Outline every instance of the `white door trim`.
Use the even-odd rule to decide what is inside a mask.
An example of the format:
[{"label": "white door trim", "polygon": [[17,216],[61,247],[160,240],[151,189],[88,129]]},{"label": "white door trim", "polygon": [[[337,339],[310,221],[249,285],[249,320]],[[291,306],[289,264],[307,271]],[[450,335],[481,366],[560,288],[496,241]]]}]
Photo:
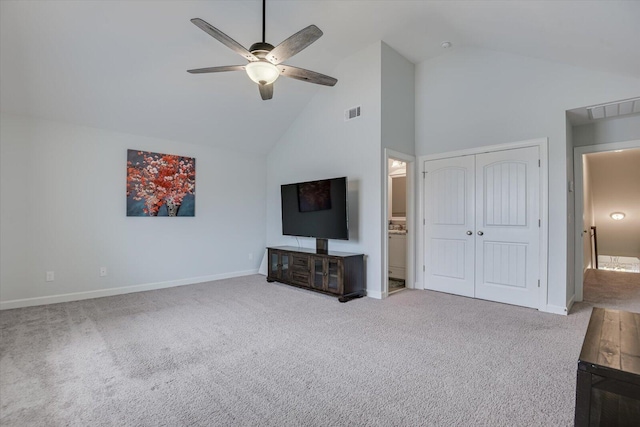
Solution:
[{"label": "white door trim", "polygon": [[473,155],[491,152],[534,146],[538,146],[540,147],[545,146],[545,154],[546,152],[546,146],[549,138],[540,138],[535,139],[495,145],[478,147],[428,155],[420,156],[418,160],[422,163],[426,160],[435,160],[468,155]]},{"label": "white door trim", "polygon": [[[418,156],[419,168],[418,200],[419,206],[419,218],[422,220],[417,235],[418,260],[423,263],[425,251],[424,233],[425,229],[424,220],[425,216],[424,183],[424,161],[433,160],[505,150],[534,146],[539,147],[540,159],[540,214],[541,218],[540,237],[540,255],[539,260],[540,286],[538,310],[548,312],[558,313],[556,308],[548,305],[548,138],[539,138],[530,140],[472,148],[443,153]],[[424,266],[422,266],[416,279],[415,289],[424,289]],[[568,314],[565,309],[563,314]]]},{"label": "white door trim", "polygon": [[389,159],[396,159],[406,162],[407,192],[407,212],[406,216],[407,238],[407,250],[406,254],[407,258],[405,283],[408,288],[414,288],[415,278],[415,237],[416,233],[415,210],[415,168],[416,156],[408,155],[385,147],[383,159],[383,172],[382,176],[383,182],[382,206],[383,212],[382,216],[383,220],[382,225],[382,276],[383,280],[382,293],[382,298],[388,297],[388,272],[389,268],[388,261],[389,228],[388,191],[388,176],[389,172],[388,167]]},{"label": "white door trim", "polygon": [[640,148],[640,140],[629,141],[583,146],[574,147],[574,180],[575,194],[574,215],[575,229],[574,254],[575,290],[574,301],[577,302],[583,301],[583,293],[584,269],[582,244],[582,238],[584,206],[584,193],[583,166],[582,158],[584,154],[603,152],[633,148]]}]

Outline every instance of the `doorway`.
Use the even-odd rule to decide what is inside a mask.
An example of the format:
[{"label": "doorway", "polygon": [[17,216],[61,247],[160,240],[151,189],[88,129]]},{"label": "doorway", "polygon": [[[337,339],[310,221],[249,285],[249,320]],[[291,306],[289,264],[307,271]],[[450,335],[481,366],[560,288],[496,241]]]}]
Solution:
[{"label": "doorway", "polygon": [[388,293],[391,294],[406,289],[407,240],[406,214],[407,210],[406,196],[407,194],[406,187],[406,163],[401,160],[390,158],[388,162],[389,173],[387,182],[388,188],[388,206],[389,216],[388,239]]},{"label": "doorway", "polygon": [[414,262],[415,256],[415,205],[414,198],[415,190],[414,183],[415,157],[389,149],[385,149],[384,166],[383,170],[385,182],[383,196],[383,261],[383,297],[409,288],[414,288],[415,274]]},{"label": "doorway", "polygon": [[[574,148],[575,194],[575,210],[576,226],[575,253],[576,301],[591,300],[585,292],[596,294],[604,292],[593,284],[597,283],[600,288],[606,283],[611,285],[613,291],[617,283],[625,283],[637,280],[636,272],[640,275],[640,190],[637,185],[640,180],[637,166],[640,162],[640,140],[617,143],[601,144]],[[599,280],[606,275],[607,281]]]}]

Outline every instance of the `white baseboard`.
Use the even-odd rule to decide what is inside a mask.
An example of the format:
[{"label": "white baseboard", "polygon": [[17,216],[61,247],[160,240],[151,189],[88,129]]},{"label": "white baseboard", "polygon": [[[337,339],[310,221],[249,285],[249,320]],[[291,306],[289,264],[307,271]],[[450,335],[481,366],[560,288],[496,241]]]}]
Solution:
[{"label": "white baseboard", "polygon": [[130,286],[105,289],[48,296],[4,301],[0,301],[0,310],[19,308],[82,300],[132,293],[188,285],[230,278],[250,275],[259,273],[257,269],[249,270],[183,279],[161,282],[150,283]]},{"label": "white baseboard", "polygon": [[367,297],[370,297],[376,299],[383,299],[383,295],[381,291],[376,291],[367,289],[366,293]]},{"label": "white baseboard", "polygon": [[567,314],[569,313],[571,309],[575,302],[575,293],[571,298],[567,304]]},{"label": "white baseboard", "polygon": [[539,311],[562,315],[567,315],[569,310],[565,307],[558,306],[547,304],[545,308],[546,309],[540,309]]}]

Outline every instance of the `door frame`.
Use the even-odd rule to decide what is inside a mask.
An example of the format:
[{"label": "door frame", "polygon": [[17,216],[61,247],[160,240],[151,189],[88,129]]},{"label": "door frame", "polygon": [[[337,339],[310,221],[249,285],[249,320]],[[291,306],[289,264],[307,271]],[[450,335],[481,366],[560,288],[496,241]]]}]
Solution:
[{"label": "door frame", "polygon": [[406,162],[407,202],[406,225],[408,231],[407,235],[406,268],[405,287],[412,289],[415,287],[415,229],[416,231],[415,222],[415,169],[416,156],[405,154],[385,147],[383,159],[383,185],[382,204],[383,209],[382,220],[382,276],[383,280],[382,293],[382,298],[386,298],[389,294],[388,289],[388,278],[389,228],[388,195],[389,197],[388,180],[389,171],[388,164],[390,159],[400,160]]},{"label": "door frame", "polygon": [[640,148],[640,140],[632,140],[630,141],[608,143],[574,147],[573,159],[574,161],[574,181],[575,185],[574,208],[574,269],[574,281],[575,285],[574,300],[576,302],[583,301],[584,269],[582,244],[583,234],[584,196],[583,161],[583,155],[592,153],[613,151],[627,149]]},{"label": "door frame", "polygon": [[422,176],[419,180],[418,191],[419,217],[423,220],[418,233],[418,259],[423,268],[418,271],[419,278],[416,282],[415,289],[425,289],[425,274],[424,257],[427,251],[425,236],[425,205],[424,194],[425,180],[424,161],[435,160],[507,150],[534,146],[538,147],[540,159],[540,214],[541,224],[539,232],[540,243],[539,264],[540,288],[537,307],[541,311],[557,313],[556,309],[548,306],[548,137],[502,144],[478,147],[422,156],[418,156],[419,170]]}]

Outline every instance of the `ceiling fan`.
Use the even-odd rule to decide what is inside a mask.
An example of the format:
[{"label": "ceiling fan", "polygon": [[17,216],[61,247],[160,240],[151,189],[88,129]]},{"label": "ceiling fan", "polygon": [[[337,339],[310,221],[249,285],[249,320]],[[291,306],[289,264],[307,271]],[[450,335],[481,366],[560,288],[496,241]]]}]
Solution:
[{"label": "ceiling fan", "polygon": [[242,65],[221,66],[187,70],[189,73],[196,74],[245,70],[251,80],[258,84],[260,95],[263,100],[273,99],[273,84],[280,75],[312,83],[329,86],[333,86],[337,83],[337,79],[312,71],[282,64],[282,62],[300,52],[321,37],[323,33],[317,26],[311,25],[294,34],[275,47],[265,41],[265,6],[266,0],[263,0],[262,29],[262,42],[254,43],[248,50],[225,34],[200,18],[191,19],[191,22],[223,44],[245,58],[250,63]]}]

